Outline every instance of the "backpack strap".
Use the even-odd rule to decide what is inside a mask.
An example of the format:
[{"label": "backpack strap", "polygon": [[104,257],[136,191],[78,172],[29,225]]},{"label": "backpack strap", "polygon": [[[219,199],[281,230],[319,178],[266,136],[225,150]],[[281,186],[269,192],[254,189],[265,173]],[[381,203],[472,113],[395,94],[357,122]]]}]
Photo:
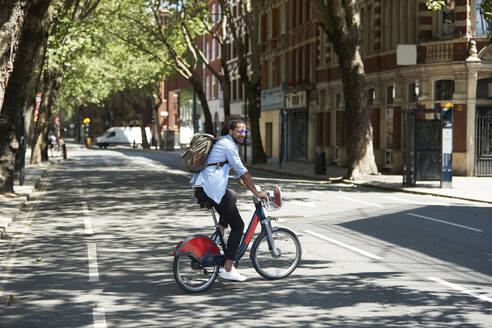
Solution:
[{"label": "backpack strap", "polygon": [[222,162],[207,164],[207,166],[214,166],[218,167],[220,166],[224,166],[224,165],[229,163],[227,159],[226,161]]}]

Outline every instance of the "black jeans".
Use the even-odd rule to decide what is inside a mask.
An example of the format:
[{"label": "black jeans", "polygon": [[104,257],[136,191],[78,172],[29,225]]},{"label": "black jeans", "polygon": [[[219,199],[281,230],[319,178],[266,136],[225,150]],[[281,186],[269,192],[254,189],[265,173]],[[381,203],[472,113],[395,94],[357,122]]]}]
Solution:
[{"label": "black jeans", "polygon": [[232,228],[227,243],[227,247],[224,258],[234,260],[237,250],[239,246],[244,228],[244,223],[236,206],[237,196],[235,192],[229,189],[227,189],[219,205],[208,197],[202,188],[200,187],[195,189],[195,197],[199,200],[208,200],[220,215],[219,222],[222,226],[227,227],[228,225]]}]

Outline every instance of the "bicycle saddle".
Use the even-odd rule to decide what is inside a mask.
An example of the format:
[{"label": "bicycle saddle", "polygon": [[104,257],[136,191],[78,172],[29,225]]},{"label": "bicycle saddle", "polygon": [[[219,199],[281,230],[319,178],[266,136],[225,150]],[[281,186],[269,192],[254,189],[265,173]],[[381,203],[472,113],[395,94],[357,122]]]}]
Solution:
[{"label": "bicycle saddle", "polygon": [[210,201],[206,200],[198,200],[197,202],[200,206],[202,208],[206,208],[211,209],[212,207],[212,203]]}]

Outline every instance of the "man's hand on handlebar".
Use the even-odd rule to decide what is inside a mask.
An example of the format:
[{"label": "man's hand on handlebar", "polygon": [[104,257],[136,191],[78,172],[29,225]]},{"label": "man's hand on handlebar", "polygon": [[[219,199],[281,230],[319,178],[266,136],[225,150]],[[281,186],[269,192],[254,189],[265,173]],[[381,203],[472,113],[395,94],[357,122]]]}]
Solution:
[{"label": "man's hand on handlebar", "polygon": [[[239,178],[250,191],[258,198],[266,200],[269,196],[263,191],[258,191],[255,186],[249,172],[246,172]],[[237,181],[240,183],[242,182]]]},{"label": "man's hand on handlebar", "polygon": [[267,193],[263,191],[258,191],[260,192],[256,192],[255,195],[256,197],[261,199],[266,200],[268,197]]}]

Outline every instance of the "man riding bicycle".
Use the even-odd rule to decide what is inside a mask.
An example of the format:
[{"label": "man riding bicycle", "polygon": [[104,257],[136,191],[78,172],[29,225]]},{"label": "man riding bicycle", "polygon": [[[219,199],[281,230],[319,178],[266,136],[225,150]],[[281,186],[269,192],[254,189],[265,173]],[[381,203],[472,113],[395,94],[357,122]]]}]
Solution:
[{"label": "man riding bicycle", "polygon": [[194,175],[190,182],[194,186],[196,198],[201,201],[209,201],[219,214],[220,218],[219,223],[223,234],[224,229],[229,225],[231,229],[227,243],[227,248],[225,254],[225,263],[219,274],[224,279],[238,281],[243,281],[247,279],[237,271],[233,265],[234,259],[243,234],[244,224],[236,205],[237,196],[234,191],[226,188],[230,172],[239,183],[247,188],[257,197],[263,199],[267,199],[267,194],[263,191],[258,191],[255,186],[251,176],[241,160],[238,151],[238,145],[243,143],[247,133],[245,121],[237,117],[231,117],[226,124],[226,128],[222,132],[222,136],[214,145],[208,155],[207,160],[207,167],[200,172]]}]

